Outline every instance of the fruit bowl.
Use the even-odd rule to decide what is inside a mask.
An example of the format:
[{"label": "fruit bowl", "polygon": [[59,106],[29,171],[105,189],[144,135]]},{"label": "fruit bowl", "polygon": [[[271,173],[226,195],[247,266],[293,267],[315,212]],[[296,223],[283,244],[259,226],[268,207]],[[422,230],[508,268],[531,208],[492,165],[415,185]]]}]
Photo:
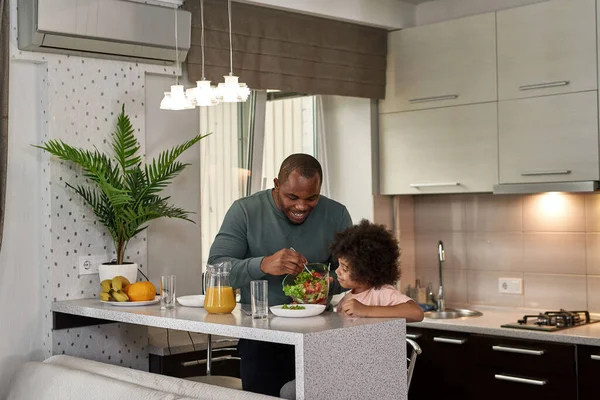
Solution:
[{"label": "fruit bowl", "polygon": [[295,303],[302,304],[322,304],[326,305],[328,301],[329,287],[329,266],[319,263],[310,263],[305,266],[310,271],[309,273],[306,269],[297,275],[286,275],[282,283],[284,293],[291,298]]},{"label": "fruit bowl", "polygon": [[130,283],[126,277],[122,276],[117,276],[113,278],[101,281],[99,297],[102,302],[117,303],[132,303],[136,302],[148,304],[153,304],[156,297],[156,287],[150,282],[138,282]]}]

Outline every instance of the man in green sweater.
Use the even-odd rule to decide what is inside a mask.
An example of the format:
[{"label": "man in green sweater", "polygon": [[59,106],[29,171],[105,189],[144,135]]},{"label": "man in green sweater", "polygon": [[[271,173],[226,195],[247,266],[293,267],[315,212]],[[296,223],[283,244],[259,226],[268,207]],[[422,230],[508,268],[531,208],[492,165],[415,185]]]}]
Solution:
[{"label": "man in green sweater", "polygon": [[[353,224],[346,207],[320,194],[322,179],[322,170],[318,161],[308,154],[293,154],[283,161],[278,176],[274,181],[274,189],[269,189],[236,201],[227,212],[220,230],[211,248],[208,263],[213,264],[225,261],[232,262],[231,285],[241,290],[241,303],[250,304],[250,280],[268,280],[269,305],[286,304],[292,300],[283,293],[282,280],[288,274],[296,274],[302,271],[305,262],[331,264],[331,270],[335,271],[339,261],[331,257],[329,246],[335,234]],[[241,377],[244,390],[277,396],[281,387],[295,377],[294,346],[246,340],[240,340],[238,347],[241,359]],[[334,280],[330,286],[330,293],[339,293],[340,287],[334,272]]]}]

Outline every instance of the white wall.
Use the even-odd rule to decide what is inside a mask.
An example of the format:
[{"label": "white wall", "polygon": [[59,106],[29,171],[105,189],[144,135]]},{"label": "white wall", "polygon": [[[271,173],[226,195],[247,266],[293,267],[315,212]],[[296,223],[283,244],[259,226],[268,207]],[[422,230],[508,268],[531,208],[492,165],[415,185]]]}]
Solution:
[{"label": "white wall", "polygon": [[[179,68],[130,62],[22,51],[17,48],[17,0],[10,0],[11,35],[10,39],[11,83],[17,88],[11,91],[10,107],[9,170],[17,171],[17,183],[9,187],[9,197],[7,226],[0,261],[0,298],[5,306],[0,316],[2,331],[0,343],[0,385],[23,361],[39,358],[37,336],[36,329],[43,327],[40,336],[44,357],[62,353],[140,369],[148,369],[147,330],[124,324],[105,325],[53,332],[50,308],[53,301],[98,297],[98,275],[79,275],[77,266],[80,255],[96,255],[109,261],[114,254],[113,245],[106,230],[83,202],[65,183],[77,184],[82,182],[80,170],[67,163],[63,163],[27,145],[50,139],[61,139],[72,145],[89,149],[96,147],[101,151],[110,150],[109,141],[116,117],[124,104],[142,149],[145,154],[145,72],[169,75],[179,72]],[[130,242],[127,251],[127,260],[137,262],[142,272],[147,270],[147,250],[146,231]],[[120,343],[138,343],[129,346],[130,352],[120,352]],[[41,157],[38,164],[25,164],[34,156]],[[15,185],[19,192],[11,197],[10,191]],[[25,95],[32,84],[36,91]],[[36,182],[41,182],[37,192],[29,193],[36,188]],[[20,223],[10,223],[14,215]],[[32,206],[30,202],[37,198],[38,203]],[[28,136],[36,131],[38,136]]]},{"label": "white wall", "polygon": [[334,96],[323,96],[323,108],[324,122],[327,141],[328,175],[330,180],[331,198],[344,204],[348,208],[354,223],[363,218],[373,221],[374,213],[374,172],[378,169],[373,167],[373,161],[377,165],[376,157],[372,154],[372,149],[377,149],[377,143],[374,138],[374,124],[378,117],[373,113],[374,103],[368,99]]},{"label": "white wall", "polygon": [[[21,63],[14,61],[11,64],[10,89],[8,169],[5,222],[2,246],[0,253],[0,322],[2,329],[0,336],[0,398],[5,398],[9,380],[24,361],[43,359],[43,325],[44,313],[42,303],[45,292],[41,290],[44,272],[42,270],[42,231],[40,227],[42,223],[42,176],[39,172],[42,168],[42,154],[29,144],[38,143],[41,138],[41,112],[42,105],[39,98],[43,66],[39,64]],[[12,68],[18,63],[19,68]]]},{"label": "white wall", "polygon": [[415,21],[415,5],[398,0],[237,0],[243,2],[318,16],[378,27],[389,29],[398,29],[409,26],[413,26]]},{"label": "white wall", "polygon": [[479,14],[541,2],[546,0],[437,0],[420,4],[416,8],[416,12],[415,19],[416,25],[421,25],[473,15]]},{"label": "white wall", "polygon": [[[201,294],[201,279],[200,202],[200,145],[197,144],[180,156],[179,160],[190,164],[162,194],[171,197],[170,203],[195,213],[189,216],[195,224],[183,220],[163,218],[153,222],[148,229],[148,270],[150,280],[155,283],[160,282],[160,275],[175,274],[177,280],[176,287],[177,295]],[[146,155],[148,163],[162,151],[185,142],[200,132],[198,109],[182,111],[164,111],[158,107],[165,91],[173,84],[173,77],[147,74],[146,79],[145,107],[146,129]]]}]

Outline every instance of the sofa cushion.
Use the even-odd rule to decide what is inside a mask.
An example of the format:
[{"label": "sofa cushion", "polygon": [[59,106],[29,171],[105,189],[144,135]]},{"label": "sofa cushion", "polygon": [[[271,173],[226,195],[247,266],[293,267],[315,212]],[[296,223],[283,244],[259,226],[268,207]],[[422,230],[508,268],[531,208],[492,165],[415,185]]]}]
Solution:
[{"label": "sofa cushion", "polygon": [[[102,376],[85,371],[76,370],[59,365],[46,364],[38,362],[28,362],[22,366],[12,383],[7,400],[67,400],[71,399],[104,400],[112,395],[117,394],[117,398],[141,399],[150,400],[172,400],[183,399],[183,397],[173,394],[151,389],[130,383],[114,379],[108,379]],[[211,397],[203,397],[207,400]]]},{"label": "sofa cushion", "polygon": [[236,390],[182,379],[168,376],[151,373],[118,366],[66,355],[55,355],[44,361],[45,364],[58,365],[76,370],[86,371],[103,377],[129,383],[159,391],[197,399],[257,400],[274,399],[274,397]]}]

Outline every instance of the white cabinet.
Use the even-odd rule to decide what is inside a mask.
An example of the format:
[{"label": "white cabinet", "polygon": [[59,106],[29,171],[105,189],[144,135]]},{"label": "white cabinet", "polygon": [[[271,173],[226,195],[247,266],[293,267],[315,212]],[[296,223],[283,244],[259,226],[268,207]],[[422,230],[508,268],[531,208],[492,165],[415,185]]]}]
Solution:
[{"label": "white cabinet", "polygon": [[596,0],[554,0],[497,12],[498,96],[500,100],[530,97],[591,90],[597,89],[596,24]]},{"label": "white cabinet", "polygon": [[495,14],[490,13],[392,32],[388,36],[388,57],[386,93],[385,100],[380,102],[380,112],[385,113],[493,101],[497,100],[496,89],[496,59]]},{"label": "white cabinet", "polygon": [[599,180],[598,104],[598,91],[585,92],[532,98],[499,102],[499,183],[558,182],[593,180]]},{"label": "white cabinet", "polygon": [[480,104],[385,114],[380,115],[380,132],[379,141],[380,163],[380,194],[460,193],[471,192],[491,192],[498,179],[497,165],[497,103],[484,103]]}]

